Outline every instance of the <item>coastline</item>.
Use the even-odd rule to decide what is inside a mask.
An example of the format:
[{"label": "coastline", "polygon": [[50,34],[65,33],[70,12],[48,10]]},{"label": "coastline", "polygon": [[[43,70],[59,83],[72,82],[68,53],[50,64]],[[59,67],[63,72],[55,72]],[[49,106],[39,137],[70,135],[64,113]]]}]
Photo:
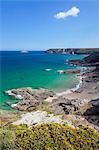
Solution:
[{"label": "coastline", "polygon": [[79,82],[75,87],[68,89],[65,91],[57,93],[58,96],[61,96],[65,94],[69,94],[77,91],[77,89],[78,91],[80,87],[81,88],[83,83],[83,79],[86,77],[81,74],[86,73],[84,72],[88,71],[88,67],[80,67],[81,72],[77,75],[76,76],[79,80]]},{"label": "coastline", "polygon": [[[0,108],[5,109],[7,108],[4,104],[3,102],[10,100],[10,97],[6,96],[3,92],[6,90],[10,90],[16,88],[28,87],[37,88],[42,87],[47,89],[52,90],[56,92],[60,92],[64,91],[64,90],[75,86],[78,81],[75,79],[73,79],[72,75],[59,75],[57,72],[57,70],[65,69],[76,68],[74,65],[74,67],[64,63],[68,57],[68,61],[72,56],[75,60],[77,58],[81,59],[85,56],[83,55],[79,56],[69,55],[53,55],[47,54],[44,52],[33,52],[27,53],[23,58],[20,52],[7,52],[3,53],[2,51],[3,59],[2,68],[4,68],[2,72],[2,81],[1,98],[2,100]],[[16,62],[16,65],[13,65],[13,63],[7,66],[6,64],[10,64],[8,60],[13,61],[13,57],[12,57],[13,55]],[[18,68],[17,64],[19,64],[20,62],[21,65],[18,70]],[[47,69],[53,69],[49,71],[44,70]],[[7,55],[9,59],[5,59]],[[26,70],[25,65],[27,65],[27,69]],[[13,72],[16,72],[17,69],[17,73],[14,74]],[[22,60],[20,59],[21,57],[22,59]],[[6,71],[9,70],[11,71]],[[70,85],[69,83],[70,81]]]},{"label": "coastline", "polygon": [[67,90],[62,92],[56,93],[56,95],[60,96],[72,93],[76,91],[76,90],[80,90],[79,89],[82,85],[83,84],[82,79],[83,79],[82,75],[79,75],[79,82],[75,87],[68,89]]},{"label": "coastline", "polygon": [[[54,116],[60,115],[68,121],[72,121],[72,125],[74,125],[76,120],[79,122],[79,124],[83,124],[84,126],[83,122],[87,125],[94,128],[94,129],[99,130],[98,126],[97,125],[97,113],[95,115],[96,118],[95,121],[92,121],[93,119],[93,114],[89,117],[87,112],[88,108],[92,114],[91,106],[92,107],[98,105],[99,93],[99,82],[98,77],[97,75],[94,79],[94,74],[97,74],[98,68],[97,71],[94,67],[94,69],[86,67],[85,69],[82,68],[80,73],[77,77],[79,78],[79,82],[75,87],[64,92],[59,93],[55,93],[46,89],[41,89],[43,88],[37,89],[32,89],[31,87],[15,89],[10,90],[6,91],[6,93],[20,100],[17,104],[7,103],[9,105],[15,109],[17,109],[19,112],[21,109],[21,114],[23,114],[20,118],[18,122],[19,123],[20,122],[24,124],[24,117],[22,120],[22,116],[26,117],[27,119],[27,124],[29,123],[29,119],[27,114],[28,112],[31,117],[31,112],[39,113],[37,111],[39,110],[42,115],[42,111],[46,111],[47,112],[56,115]],[[92,118],[91,123],[90,125],[90,119]],[[90,74],[92,78],[90,80],[90,75],[89,77]],[[82,120],[84,121],[80,123],[81,119]],[[68,118],[70,115],[71,119]],[[92,101],[96,100],[93,103]],[[76,124],[78,127],[78,123]],[[33,122],[33,120],[30,121]],[[96,110],[97,111],[97,107]]]},{"label": "coastline", "polygon": [[[89,71],[88,67],[83,67],[86,68],[85,71],[82,69],[80,69],[84,71],[79,72],[81,73],[75,76],[79,79],[79,83],[74,87],[66,90],[67,91],[59,92],[54,92],[55,96],[53,97],[49,97],[43,101],[51,103],[53,100],[54,99],[57,97],[64,96],[71,100],[71,99],[76,98],[78,97],[74,95],[78,95],[79,92],[82,96],[82,93],[78,91],[84,88],[83,87],[84,82],[83,82],[86,77],[86,76],[83,75],[83,74],[88,72]],[[13,97],[18,100],[22,100],[23,98],[23,96],[19,94],[15,94],[11,92],[13,89],[11,90],[9,90],[5,91],[6,94],[12,97]],[[16,108],[18,104],[19,103],[21,102],[14,103],[10,102],[12,103],[8,102],[6,102],[6,104],[10,106],[12,108]],[[31,89],[33,88],[30,87],[26,87]],[[33,89],[34,91],[39,89]],[[45,89],[43,90],[47,90],[49,91],[51,90]],[[43,88],[38,88],[41,89]],[[16,90],[18,89],[14,89],[15,90]],[[24,89],[23,87],[22,89]]]},{"label": "coastline", "polygon": [[[52,102],[52,100],[58,96],[62,96],[67,95],[71,93],[76,92],[78,89],[79,91],[79,89],[82,85],[83,84],[82,80],[83,78],[81,74],[82,74],[82,72],[78,75],[75,76],[78,78],[79,78],[79,82],[75,87],[67,89],[65,92],[65,90],[62,92],[53,92],[56,94],[55,97],[50,98],[50,97],[45,100],[47,102]],[[11,90],[6,90],[8,91],[5,91],[6,94],[15,98],[15,99],[22,100],[23,98],[21,95],[17,95],[11,92]],[[13,108],[17,107],[17,104],[19,103],[12,103],[12,104],[8,102],[6,104],[12,107]],[[27,87],[30,88],[32,87]],[[48,90],[48,89],[47,88],[47,90]],[[51,89],[51,91],[52,91],[52,90]]]}]

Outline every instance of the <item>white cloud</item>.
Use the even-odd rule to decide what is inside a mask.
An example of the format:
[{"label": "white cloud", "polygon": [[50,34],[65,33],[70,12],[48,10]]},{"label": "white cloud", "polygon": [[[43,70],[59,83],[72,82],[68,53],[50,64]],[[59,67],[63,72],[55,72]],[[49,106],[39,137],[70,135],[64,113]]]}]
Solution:
[{"label": "white cloud", "polygon": [[61,12],[58,13],[53,16],[57,19],[65,19],[65,18],[70,16],[75,17],[77,17],[79,12],[80,12],[80,9],[74,6],[75,7],[73,7],[67,11]]}]

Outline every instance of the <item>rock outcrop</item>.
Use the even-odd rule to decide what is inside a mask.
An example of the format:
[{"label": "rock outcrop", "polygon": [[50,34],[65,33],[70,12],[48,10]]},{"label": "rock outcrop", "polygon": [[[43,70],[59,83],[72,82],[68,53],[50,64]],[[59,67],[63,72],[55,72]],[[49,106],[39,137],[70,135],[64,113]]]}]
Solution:
[{"label": "rock outcrop", "polygon": [[29,127],[33,125],[36,125],[44,123],[53,123],[51,122],[58,123],[63,123],[62,119],[60,118],[62,117],[56,116],[52,115],[54,114],[49,114],[45,111],[37,111],[33,112],[30,112],[22,115],[20,119],[14,122],[13,123],[13,124],[18,125],[23,124],[27,124]]},{"label": "rock outcrop", "polygon": [[98,62],[99,62],[99,52],[95,53],[95,52],[91,54],[83,59],[85,63],[90,63],[90,64],[94,63],[94,64]]},{"label": "rock outcrop", "polygon": [[98,126],[99,128],[99,99],[95,100],[93,100],[88,103],[90,107],[85,111],[83,115],[84,115],[84,116],[89,122]]},{"label": "rock outcrop", "polygon": [[61,96],[57,97],[55,100],[54,98],[52,102],[49,106],[49,111],[55,114],[76,114],[84,104],[88,102],[87,100],[73,99],[71,100],[64,97],[66,96]]},{"label": "rock outcrop", "polygon": [[91,53],[88,57],[87,55],[83,60],[69,60],[69,63],[73,65],[83,66],[87,66],[92,67],[93,66],[98,67],[99,65],[99,51]]},{"label": "rock outcrop", "polygon": [[13,96],[18,99],[22,98],[21,99],[18,103],[13,105],[12,103],[11,106],[19,110],[25,110],[23,111],[27,110],[28,111],[35,110],[37,106],[38,106],[43,103],[44,99],[45,101],[48,97],[52,97],[56,94],[55,93],[46,89],[41,89],[43,88],[38,89],[26,88],[21,88],[17,89],[13,89],[5,92],[9,95],[12,96]]},{"label": "rock outcrop", "polygon": [[83,60],[75,59],[77,60],[69,60],[69,64],[75,65],[78,66],[82,66],[83,62]]},{"label": "rock outcrop", "polygon": [[79,69],[75,69],[77,70],[72,69],[70,70],[58,70],[57,72],[61,74],[78,74],[82,71]]}]

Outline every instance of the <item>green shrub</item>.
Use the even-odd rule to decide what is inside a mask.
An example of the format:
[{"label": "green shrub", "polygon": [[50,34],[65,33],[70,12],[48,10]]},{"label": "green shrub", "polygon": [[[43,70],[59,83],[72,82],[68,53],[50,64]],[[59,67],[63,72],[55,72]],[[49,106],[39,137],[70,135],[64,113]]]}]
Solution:
[{"label": "green shrub", "polygon": [[50,123],[52,124],[45,124],[33,126],[32,128],[29,128],[25,125],[15,126],[11,125],[8,127],[0,128],[0,150],[98,150],[99,148],[99,133],[94,130],[90,129],[91,128],[86,128],[82,126],[80,128],[76,129],[74,129],[65,124],[64,125],[55,123]]},{"label": "green shrub", "polygon": [[17,150],[17,148],[15,144],[15,140],[16,136],[15,135],[15,131],[12,130],[8,128],[0,128],[0,150]]},{"label": "green shrub", "polygon": [[44,124],[36,126],[34,126],[31,128],[29,128],[21,126],[18,127],[16,133],[16,144],[19,150],[98,150],[99,148],[99,133],[95,132],[95,131],[88,128],[85,128],[73,129],[66,125],[56,124],[58,123],[55,123],[51,124]]}]

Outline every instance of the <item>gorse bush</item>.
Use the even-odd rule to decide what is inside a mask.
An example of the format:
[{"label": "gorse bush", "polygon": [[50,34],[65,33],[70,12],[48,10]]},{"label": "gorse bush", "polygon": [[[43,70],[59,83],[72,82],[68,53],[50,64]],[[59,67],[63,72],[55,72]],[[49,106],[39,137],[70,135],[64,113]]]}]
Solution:
[{"label": "gorse bush", "polygon": [[93,130],[86,128],[73,129],[67,126],[68,125],[63,125],[54,123],[52,124],[44,124],[36,126],[34,126],[31,128],[24,128],[20,126],[17,130],[16,135],[16,143],[17,147],[21,150],[58,150],[81,150],[79,149],[86,150],[98,150],[99,148],[99,134],[97,133]]},{"label": "gorse bush", "polygon": [[15,131],[11,130],[8,128],[9,129],[5,128],[0,128],[0,150],[17,150],[17,148],[15,144],[15,140],[16,136],[15,135]]},{"label": "gorse bush", "polygon": [[[69,125],[65,125],[54,123],[50,123],[52,124],[45,124],[34,126],[31,128],[29,128],[25,125],[11,127],[8,129],[1,129],[1,135],[0,139],[1,143],[1,150],[24,150],[98,150],[99,148],[99,133],[95,131],[88,128],[81,127],[77,129],[74,129],[68,126]],[[2,133],[6,133],[5,135]]]}]

